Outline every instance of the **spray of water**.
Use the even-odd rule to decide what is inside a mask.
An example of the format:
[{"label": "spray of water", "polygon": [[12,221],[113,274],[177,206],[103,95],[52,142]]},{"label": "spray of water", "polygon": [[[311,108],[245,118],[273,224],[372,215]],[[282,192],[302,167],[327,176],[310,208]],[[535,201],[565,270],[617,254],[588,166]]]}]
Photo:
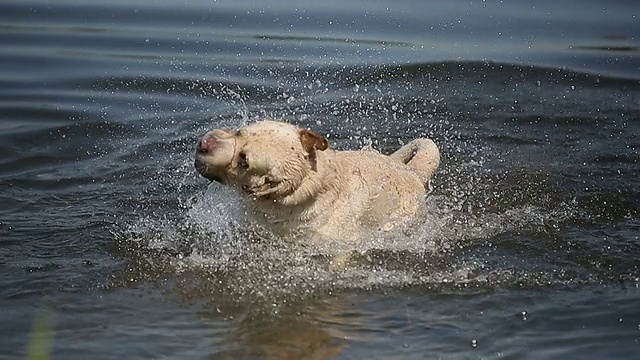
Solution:
[{"label": "spray of water", "polygon": [[[168,279],[177,283],[177,289],[190,298],[218,296],[231,304],[250,302],[275,308],[291,302],[338,291],[424,286],[431,289],[452,288],[492,289],[502,285],[523,284],[523,276],[517,272],[518,265],[493,254],[494,243],[504,236],[527,231],[542,232],[576,213],[571,205],[510,204],[507,199],[496,208],[495,199],[505,195],[486,160],[495,156],[491,150],[478,145],[453,128],[447,116],[438,117],[438,96],[434,93],[419,101],[409,95],[401,99],[394,95],[382,96],[386,85],[382,80],[361,86],[344,88],[348,95],[316,80],[299,87],[300,101],[289,95],[287,88],[273,96],[284,104],[281,108],[269,109],[259,106],[255,112],[240,112],[217,120],[218,126],[236,127],[250,120],[250,113],[275,117],[283,116],[296,119],[302,125],[313,125],[329,136],[336,147],[361,147],[367,145],[390,150],[400,144],[369,136],[374,133],[364,125],[367,121],[352,121],[354,117],[390,119],[387,126],[409,137],[437,134],[445,158],[436,180],[436,189],[427,199],[425,216],[410,227],[385,235],[374,233],[348,250],[350,260],[346,266],[333,266],[331,259],[336,255],[329,246],[286,242],[248,220],[238,194],[222,185],[212,184],[205,191],[201,185],[195,186],[190,149],[182,149],[185,159],[164,188],[168,196],[178,198],[176,209],[162,213],[146,213],[123,223],[117,234],[120,254],[129,261],[124,281]],[[324,120],[329,116],[340,116],[342,111],[349,115],[338,125]],[[530,283],[549,281],[555,277],[537,274]],[[402,89],[409,94],[427,87],[433,92],[437,87],[419,83],[420,89]],[[314,114],[321,109],[328,109],[332,114]],[[329,126],[336,126],[335,131],[322,131]]]},{"label": "spray of water", "polygon": [[296,243],[286,242],[247,220],[239,194],[229,188],[215,183],[181,203],[182,213],[173,218],[152,216],[141,217],[126,226],[118,236],[121,247],[136,268],[130,276],[134,279],[172,278],[177,280],[179,291],[191,298],[218,296],[233,305],[243,303],[260,304],[273,311],[289,303],[338,291],[399,288],[421,286],[432,288],[492,288],[517,281],[512,268],[489,266],[481,256],[467,256],[470,249],[490,245],[491,240],[501,235],[532,228],[545,228],[549,222],[569,215],[567,211],[550,211],[532,206],[514,208],[502,213],[480,212],[465,202],[469,191],[481,191],[467,182],[468,189],[459,185],[445,194],[437,191],[427,199],[427,214],[410,227],[386,235],[374,234],[353,245],[349,252],[349,262],[344,266],[334,266],[332,247],[311,246],[303,241]]}]

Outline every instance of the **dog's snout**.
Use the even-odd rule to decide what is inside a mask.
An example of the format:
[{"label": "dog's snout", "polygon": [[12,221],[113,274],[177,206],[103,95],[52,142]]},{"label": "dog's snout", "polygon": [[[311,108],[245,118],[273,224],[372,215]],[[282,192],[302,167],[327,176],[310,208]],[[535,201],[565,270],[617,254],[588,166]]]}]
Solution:
[{"label": "dog's snout", "polygon": [[199,139],[199,141],[197,147],[198,152],[202,153],[206,153],[212,151],[216,146],[217,142],[215,138],[210,135],[206,135]]}]

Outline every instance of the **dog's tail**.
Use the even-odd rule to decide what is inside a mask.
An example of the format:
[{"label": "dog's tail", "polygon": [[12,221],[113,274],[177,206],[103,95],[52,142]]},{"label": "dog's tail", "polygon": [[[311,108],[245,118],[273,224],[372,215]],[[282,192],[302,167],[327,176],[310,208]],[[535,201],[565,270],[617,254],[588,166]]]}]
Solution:
[{"label": "dog's tail", "polygon": [[403,146],[395,152],[389,155],[390,157],[407,165],[418,175],[420,179],[427,189],[430,187],[429,182],[438,167],[440,163],[440,153],[438,148],[432,140],[424,138],[416,139]]}]

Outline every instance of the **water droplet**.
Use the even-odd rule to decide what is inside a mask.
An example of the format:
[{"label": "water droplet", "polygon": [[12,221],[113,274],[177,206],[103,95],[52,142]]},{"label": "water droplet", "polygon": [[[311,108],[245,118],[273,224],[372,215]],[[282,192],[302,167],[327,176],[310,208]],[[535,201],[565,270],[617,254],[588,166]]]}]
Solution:
[{"label": "water droplet", "polygon": [[522,310],[524,311],[521,311],[520,316],[522,320],[527,320],[527,316],[528,314],[526,310]]},{"label": "water droplet", "polygon": [[477,345],[477,341],[476,339],[472,339],[471,342],[472,347],[475,348],[476,348],[478,344]]}]

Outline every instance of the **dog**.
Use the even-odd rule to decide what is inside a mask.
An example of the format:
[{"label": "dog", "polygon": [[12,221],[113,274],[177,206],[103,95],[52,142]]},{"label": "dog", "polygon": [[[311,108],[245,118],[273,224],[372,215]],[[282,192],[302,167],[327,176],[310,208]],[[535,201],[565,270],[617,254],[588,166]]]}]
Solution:
[{"label": "dog", "polygon": [[361,238],[375,231],[389,231],[408,223],[421,213],[430,181],[440,163],[440,151],[432,140],[424,138],[413,140],[388,156],[371,149],[340,151],[331,149],[326,138],[312,131],[283,122],[264,120],[233,130],[214,129],[198,139],[194,165],[198,172],[207,179],[236,187],[244,195],[249,213],[264,226],[277,235],[295,238],[300,236],[320,238],[343,242]]}]

